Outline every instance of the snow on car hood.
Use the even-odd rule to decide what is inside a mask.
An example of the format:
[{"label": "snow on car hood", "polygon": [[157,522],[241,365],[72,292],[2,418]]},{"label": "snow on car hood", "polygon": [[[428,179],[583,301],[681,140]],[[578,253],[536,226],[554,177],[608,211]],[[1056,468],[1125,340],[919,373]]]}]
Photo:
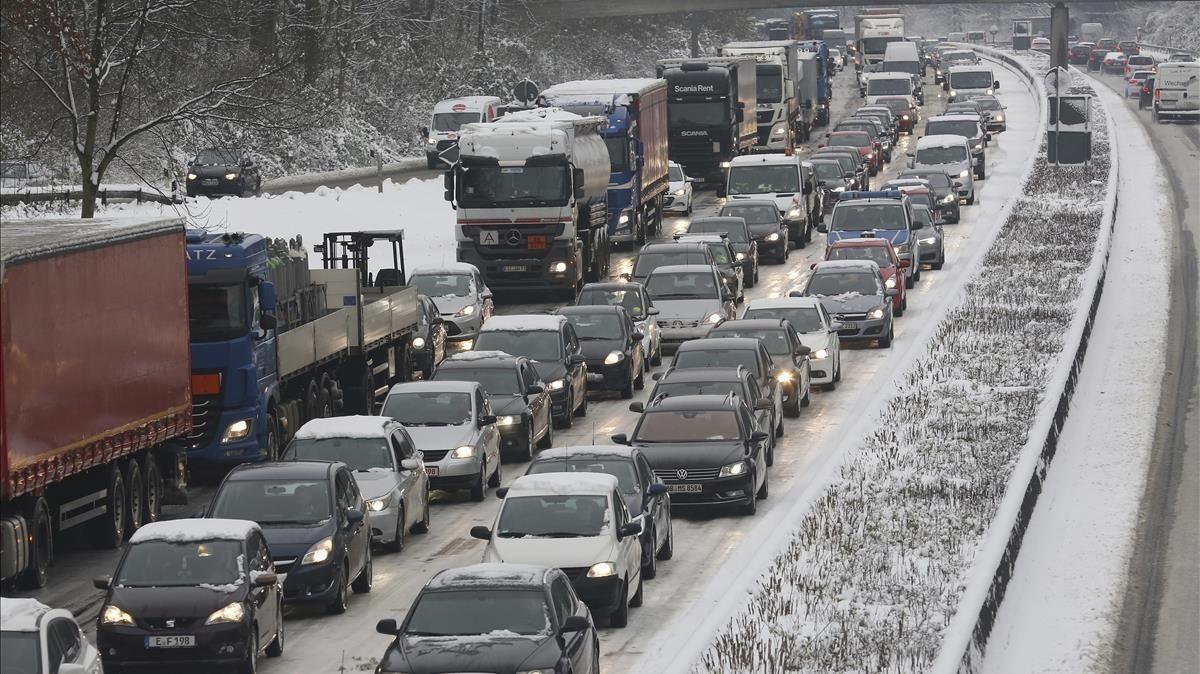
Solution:
[{"label": "snow on car hood", "polygon": [[657,317],[659,324],[665,327],[669,327],[669,321],[676,320],[682,320],[689,321],[702,320],[711,313],[721,312],[722,307],[718,299],[712,298],[705,298],[701,299],[654,299],[654,306],[658,308],[660,313]]},{"label": "snow on car hood", "polygon": [[404,426],[416,446],[419,450],[429,450],[452,449],[465,445],[474,445],[476,430],[473,424],[468,422],[460,425],[440,426]]},{"label": "snow on car hood", "polygon": [[453,295],[444,295],[446,296],[431,297],[439,312],[443,315],[452,315],[466,306],[476,304],[473,297]]},{"label": "snow on car hood", "polygon": [[808,347],[814,352],[820,349],[828,349],[832,347],[832,334],[824,331],[817,331],[819,332],[798,333],[798,337],[803,345]]},{"label": "snow on car hood", "polygon": [[484,556],[484,560],[507,563],[532,564],[561,568],[588,567],[598,562],[615,560],[617,556],[613,539],[607,536],[571,538],[505,538],[493,537]]},{"label": "snow on car hood", "polygon": [[820,301],[830,313],[862,313],[878,307],[884,302],[878,295],[864,295],[852,292],[829,296],[819,296]]},{"label": "snow on car hood", "polygon": [[354,477],[365,500],[372,500],[390,493],[398,485],[399,477],[393,470],[379,469],[354,471]]}]

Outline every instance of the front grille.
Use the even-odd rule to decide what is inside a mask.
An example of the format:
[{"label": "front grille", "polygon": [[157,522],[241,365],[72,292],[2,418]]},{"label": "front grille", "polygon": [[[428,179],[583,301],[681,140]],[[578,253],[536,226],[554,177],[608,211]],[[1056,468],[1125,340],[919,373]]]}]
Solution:
[{"label": "front grille", "polygon": [[452,322],[449,318],[445,318],[452,315],[444,315],[444,319],[444,324],[446,328],[446,337],[453,337],[462,333],[461,328],[456,323]]},{"label": "front grille", "polygon": [[[139,620],[147,627],[151,629],[160,630],[166,629],[171,630],[185,628],[189,628],[201,619],[197,617],[169,618],[163,617],[161,618],[143,619]],[[170,621],[171,625],[166,624]]]},{"label": "front grille", "polygon": [[[675,469],[655,469],[654,474],[665,482],[676,482],[710,480],[716,479],[719,475],[720,467],[714,468],[697,468]],[[687,474],[681,477],[679,471],[683,471]]]},{"label": "front grille", "polygon": [[275,572],[279,574],[287,573],[296,561],[296,558],[278,558],[273,560],[274,562]]},{"label": "front grille", "polygon": [[841,314],[835,314],[835,318],[839,321],[847,322],[862,321],[867,319],[867,313],[843,313]]},{"label": "front grille", "polygon": [[208,396],[194,396],[192,406],[193,428],[192,433],[185,438],[191,447],[198,447],[205,446],[211,442],[216,433],[220,418],[219,395],[212,395]]},{"label": "front grille", "polygon": [[757,144],[761,146],[767,144],[769,140],[771,129],[770,125],[765,127],[758,127],[757,134]]},{"label": "front grille", "polygon": [[423,461],[427,463],[435,463],[440,461],[448,454],[449,450],[445,449],[439,450],[422,450],[423,456]]},{"label": "front grille", "polygon": [[670,158],[675,161],[686,166],[690,163],[703,164],[716,164],[718,159],[713,149],[715,141],[708,136],[694,137],[670,138]]},{"label": "front grille", "polygon": [[674,329],[694,328],[700,326],[700,321],[696,320],[690,321],[678,320],[659,321],[660,327]]},{"label": "front grille", "polygon": [[769,124],[773,120],[775,112],[772,108],[765,110],[761,110],[757,111],[757,120],[758,124]]},{"label": "front grille", "polygon": [[589,567],[571,567],[569,568],[561,568],[560,570],[573,582],[582,578],[585,577]]}]

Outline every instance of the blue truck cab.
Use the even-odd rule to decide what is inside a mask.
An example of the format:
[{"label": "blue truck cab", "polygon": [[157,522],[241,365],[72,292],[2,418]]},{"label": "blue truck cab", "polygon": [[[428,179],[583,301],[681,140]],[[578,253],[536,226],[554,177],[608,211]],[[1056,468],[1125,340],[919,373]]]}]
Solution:
[{"label": "blue truck cab", "polygon": [[827,125],[830,120],[830,110],[832,95],[832,68],[827,44],[821,40],[806,40],[798,42],[799,51],[813,52],[818,55],[817,61],[818,69],[818,106],[815,123],[819,125]]},{"label": "blue truck cab", "polygon": [[914,222],[910,200],[898,190],[881,191],[850,191],[842,193],[833,209],[828,226],[822,224],[818,229],[826,232],[827,246],[841,240],[867,237],[886,238],[891,241],[899,258],[909,261],[909,266],[905,268],[906,280],[914,279],[914,270],[919,269],[920,251],[919,239],[915,232],[921,225]]},{"label": "blue truck cab", "polygon": [[277,364],[275,322],[275,288],[269,279],[269,241],[258,234],[214,234],[199,230],[188,230],[186,240],[189,299],[194,430],[187,439],[188,459],[203,463],[238,463],[263,459],[262,450],[272,441],[267,432],[273,428],[267,418],[267,401],[278,394],[279,382]]}]

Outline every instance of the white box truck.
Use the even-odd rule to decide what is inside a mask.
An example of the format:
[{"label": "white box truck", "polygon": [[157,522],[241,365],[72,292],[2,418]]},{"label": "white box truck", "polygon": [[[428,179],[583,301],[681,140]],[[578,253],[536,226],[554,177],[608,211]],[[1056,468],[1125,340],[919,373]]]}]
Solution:
[{"label": "white box truck", "polygon": [[794,147],[795,141],[808,141],[812,126],[812,110],[807,111],[807,120],[803,119],[798,96],[799,92],[798,47],[795,40],[730,42],[719,49],[721,56],[744,56],[754,58],[756,62],[757,114],[757,137],[754,149],[758,151],[784,152]]}]

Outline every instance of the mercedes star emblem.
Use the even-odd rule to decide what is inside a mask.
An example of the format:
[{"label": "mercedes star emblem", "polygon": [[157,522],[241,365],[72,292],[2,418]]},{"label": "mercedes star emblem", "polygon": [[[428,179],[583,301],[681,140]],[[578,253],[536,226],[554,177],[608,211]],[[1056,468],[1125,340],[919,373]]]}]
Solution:
[{"label": "mercedes star emblem", "polygon": [[521,243],[522,239],[522,235],[520,231],[513,229],[506,232],[505,237],[506,241],[511,245],[517,245]]}]

